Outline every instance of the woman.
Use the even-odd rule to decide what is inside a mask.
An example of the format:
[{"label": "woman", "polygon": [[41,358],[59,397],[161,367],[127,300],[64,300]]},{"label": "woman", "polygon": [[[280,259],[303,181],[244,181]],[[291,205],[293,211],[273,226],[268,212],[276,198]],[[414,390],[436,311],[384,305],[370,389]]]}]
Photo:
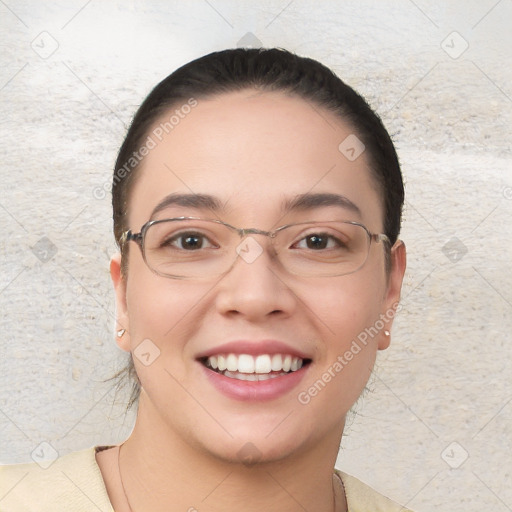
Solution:
[{"label": "woman", "polygon": [[395,149],[382,123],[363,99],[320,63],[278,49],[258,50],[237,49],[210,54],[178,69],[153,89],[138,111],[118,155],[113,180],[114,233],[121,252],[112,258],[110,268],[117,301],[117,344],[132,355],[127,372],[136,378],[133,399],[139,402],[133,434],[119,446],[92,449],[64,456],[44,471],[34,464],[3,468],[2,488],[11,489],[0,504],[1,512],[28,510],[104,510],[121,512],[158,511],[304,510],[320,512],[405,510],[357,480],[333,469],[347,413],[365,388],[378,351],[387,348],[405,269],[405,246],[398,238],[403,200],[403,184]]}]

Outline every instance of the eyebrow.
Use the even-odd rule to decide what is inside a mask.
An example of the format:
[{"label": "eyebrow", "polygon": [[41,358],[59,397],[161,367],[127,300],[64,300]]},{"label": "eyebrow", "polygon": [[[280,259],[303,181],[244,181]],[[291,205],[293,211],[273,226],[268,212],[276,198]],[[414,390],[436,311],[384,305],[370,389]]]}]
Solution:
[{"label": "eyebrow", "polygon": [[210,210],[215,212],[223,209],[221,202],[213,196],[204,194],[178,194],[174,193],[167,196],[155,206],[150,217],[152,218],[159,212],[170,206],[178,206],[197,209]]},{"label": "eyebrow", "polygon": [[[284,202],[283,207],[283,211],[305,211],[323,207],[336,206],[349,210],[361,217],[361,211],[359,207],[345,196],[331,193],[305,193],[297,196]],[[217,212],[225,208],[219,199],[213,196],[205,194],[180,194],[174,193],[167,196],[156,205],[151,214],[151,218],[161,211],[171,206],[178,206],[203,210],[209,210],[213,212]]]},{"label": "eyebrow", "polygon": [[337,206],[352,211],[360,217],[362,216],[360,208],[354,203],[346,197],[342,195],[330,193],[307,193],[305,194],[301,194],[290,200],[286,201],[284,206],[285,210],[309,210],[322,207]]}]

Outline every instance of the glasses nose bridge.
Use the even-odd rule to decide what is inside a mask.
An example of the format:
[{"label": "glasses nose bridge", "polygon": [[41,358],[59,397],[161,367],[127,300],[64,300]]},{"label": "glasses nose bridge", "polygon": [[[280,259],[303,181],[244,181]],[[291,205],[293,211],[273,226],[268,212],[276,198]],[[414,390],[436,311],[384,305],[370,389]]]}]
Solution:
[{"label": "glasses nose bridge", "polygon": [[255,242],[261,247],[263,251],[272,251],[268,254],[274,254],[276,250],[275,244],[277,231],[269,231],[263,230],[256,228],[238,228],[237,231],[240,238],[242,240],[252,235],[260,235],[268,238],[270,243],[267,245],[265,250],[256,239]]},{"label": "glasses nose bridge", "polygon": [[275,238],[275,232],[268,231],[262,230],[255,228],[239,228],[238,231],[240,237],[243,238],[249,235],[255,234],[256,235],[260,235],[268,237],[272,239]]}]

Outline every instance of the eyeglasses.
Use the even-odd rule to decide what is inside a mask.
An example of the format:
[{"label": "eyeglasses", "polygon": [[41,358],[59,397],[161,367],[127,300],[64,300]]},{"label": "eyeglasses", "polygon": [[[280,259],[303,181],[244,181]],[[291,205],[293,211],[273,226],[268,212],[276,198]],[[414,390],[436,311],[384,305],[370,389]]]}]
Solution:
[{"label": "eyeglasses", "polygon": [[222,275],[230,270],[239,257],[252,264],[265,250],[252,235],[260,235],[270,238],[272,248],[271,257],[277,259],[283,268],[293,274],[306,277],[318,277],[339,276],[356,272],[366,263],[372,242],[384,242],[389,248],[391,240],[384,234],[373,234],[362,224],[350,221],[314,221],[283,225],[272,231],[238,228],[219,220],[206,220],[190,216],[159,220],[152,220],[143,225],[140,232],[135,234],[130,230],[124,232],[121,238],[122,247],[127,241],[135,241],[141,250],[144,261],[155,274],[170,278],[204,278]]}]

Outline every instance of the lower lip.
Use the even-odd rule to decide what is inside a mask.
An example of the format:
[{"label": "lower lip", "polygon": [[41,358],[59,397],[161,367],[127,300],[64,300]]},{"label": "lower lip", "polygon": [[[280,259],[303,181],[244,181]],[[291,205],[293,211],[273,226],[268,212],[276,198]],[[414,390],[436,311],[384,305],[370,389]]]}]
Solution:
[{"label": "lower lip", "polygon": [[242,401],[260,401],[277,399],[289,392],[298,385],[304,376],[309,366],[309,364],[296,371],[277,377],[261,381],[245,381],[227,377],[210,369],[200,363],[209,380],[218,391],[230,398]]}]

